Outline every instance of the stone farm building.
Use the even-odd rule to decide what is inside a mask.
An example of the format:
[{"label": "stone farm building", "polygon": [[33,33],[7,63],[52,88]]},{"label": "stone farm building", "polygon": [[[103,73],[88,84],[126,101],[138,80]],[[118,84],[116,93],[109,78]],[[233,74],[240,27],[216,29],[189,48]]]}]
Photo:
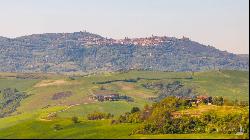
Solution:
[{"label": "stone farm building", "polygon": [[119,94],[111,92],[112,91],[101,91],[93,93],[92,97],[91,98],[98,101],[118,101],[119,99]]}]

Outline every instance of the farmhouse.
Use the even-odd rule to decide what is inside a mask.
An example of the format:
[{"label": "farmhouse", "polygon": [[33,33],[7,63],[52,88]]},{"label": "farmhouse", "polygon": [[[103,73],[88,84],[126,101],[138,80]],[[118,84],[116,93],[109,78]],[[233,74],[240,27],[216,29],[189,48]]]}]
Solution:
[{"label": "farmhouse", "polygon": [[190,103],[196,104],[197,107],[198,105],[199,104],[204,103],[208,105],[212,105],[212,99],[214,99],[210,96],[202,95],[198,96],[190,97],[183,97],[177,96],[177,98],[180,98],[184,99]]},{"label": "farmhouse", "polygon": [[117,101],[119,98],[119,94],[115,93],[100,93],[96,92],[98,93],[94,93],[92,97],[92,99],[100,101]]},{"label": "farmhouse", "polygon": [[203,95],[204,96],[200,95],[202,96],[197,96],[197,100],[196,103],[198,103],[203,102],[207,104],[212,102],[212,97],[211,96],[207,96]]},{"label": "farmhouse", "polygon": [[130,97],[125,95],[120,95],[117,93],[112,92],[112,91],[105,90],[101,90],[99,91],[95,91],[95,92],[91,94],[93,95],[89,97],[92,99],[98,101],[113,101],[124,100],[129,102],[133,102],[134,101],[133,98]]}]

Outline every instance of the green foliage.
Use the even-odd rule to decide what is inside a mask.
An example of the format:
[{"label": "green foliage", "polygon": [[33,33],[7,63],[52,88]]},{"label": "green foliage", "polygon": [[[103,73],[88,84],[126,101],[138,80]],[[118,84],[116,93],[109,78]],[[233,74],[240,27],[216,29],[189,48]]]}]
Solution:
[{"label": "green foliage", "polygon": [[140,78],[132,79],[125,79],[127,78],[120,80],[110,80],[98,82],[93,82],[93,84],[107,84],[115,82],[130,82],[135,83],[140,80]]},{"label": "green foliage", "polygon": [[88,120],[98,120],[105,119],[109,119],[113,118],[114,115],[113,114],[100,112],[95,111],[95,112],[88,114],[87,117]]},{"label": "green foliage", "polygon": [[21,100],[22,100],[27,97],[27,94],[26,94],[22,92],[20,92],[16,89],[4,88],[6,89],[0,90],[0,118],[3,117],[7,116],[13,112],[17,110],[16,109],[20,104]]},{"label": "green foliage", "polygon": [[58,131],[63,129],[61,125],[60,124],[56,124],[53,126],[54,130]]},{"label": "green foliage", "polygon": [[216,105],[221,106],[224,104],[224,100],[223,97],[219,96],[219,97],[216,96],[212,98],[212,104]]},{"label": "green foliage", "polygon": [[128,120],[128,122],[133,123],[138,123],[143,121],[141,115],[141,113],[139,112],[135,112],[131,114],[130,113]]},{"label": "green foliage", "polygon": [[68,79],[71,80],[76,80],[73,76],[69,76]]},{"label": "green foliage", "polygon": [[[174,116],[171,113],[184,107],[188,106],[184,100],[173,97],[167,97],[160,102],[153,104],[151,110],[150,110],[148,106],[144,106],[144,111],[138,112],[131,114],[132,113],[126,113],[119,118],[119,122],[133,123],[137,123],[138,121],[131,120],[131,118],[135,119],[140,118],[140,122],[144,122],[140,126],[132,131],[132,134],[180,134],[203,133],[218,133],[229,134],[236,133],[240,131],[240,125],[243,129],[244,133],[248,133],[249,129],[247,125],[249,124],[249,117],[247,113],[243,114],[239,113],[235,113],[221,114],[219,115],[213,111],[207,112],[200,116],[200,117],[188,115]],[[222,105],[223,98],[217,97],[219,98],[215,98],[214,102],[220,106]],[[141,116],[147,112],[152,112],[146,118]],[[140,113],[141,117],[135,117],[136,115]]]},{"label": "green foliage", "polygon": [[125,113],[125,114],[118,116],[120,117],[116,120],[120,123],[125,123],[129,122],[128,119],[129,121],[129,117],[130,113],[128,112]]},{"label": "green foliage", "polygon": [[156,121],[152,122],[153,121],[147,121],[141,125],[141,126],[136,129],[134,129],[132,133],[135,134],[180,134],[201,133],[213,133],[234,134],[240,131],[240,126],[242,126],[244,134],[245,133],[249,133],[249,129],[247,125],[249,124],[249,117],[244,118],[239,114],[228,114],[220,117],[216,115],[210,114],[206,114],[200,118],[198,117],[193,117],[188,115],[175,118],[173,117],[166,119],[165,118],[165,122],[161,121],[162,125],[160,124]]},{"label": "green foliage", "polygon": [[[151,106],[153,107],[150,107],[147,105],[146,104],[143,111],[138,111],[131,113],[128,112],[120,116],[117,121],[121,123],[135,123],[142,122],[146,121],[146,123],[151,124],[150,126],[155,126],[156,128],[160,128],[172,117],[171,112],[172,112],[179,109],[184,107],[188,105],[186,103],[184,100],[174,97],[171,96],[164,99],[159,103],[156,103]],[[154,128],[152,129],[157,131],[159,131]],[[147,129],[149,126],[146,127]],[[134,110],[136,109],[131,109]],[[154,133],[156,132],[151,132]]]},{"label": "green foliage", "polygon": [[74,116],[71,118],[72,122],[76,124],[77,123],[79,123],[79,121],[78,117]]},{"label": "green foliage", "polygon": [[[228,69],[249,70],[249,65],[248,56],[244,56],[244,57],[226,52],[223,52],[213,47],[204,45],[190,40],[184,40],[172,37],[156,37],[163,42],[155,45],[152,41],[148,47],[144,47],[140,44],[134,45],[131,41],[123,40],[124,43],[115,43],[116,41],[112,39],[112,42],[98,35],[84,32],[75,32],[73,33],[67,33],[67,37],[62,33],[41,34],[24,36],[19,38],[5,39],[0,41],[1,48],[0,59],[0,71],[20,71],[25,72],[29,71],[36,72],[86,72],[108,70],[116,71],[115,70],[125,71],[130,69],[145,70],[172,71],[198,71],[210,69],[214,69],[214,66],[219,69]],[[149,41],[146,37],[143,41]],[[40,59],[32,59],[37,56]],[[37,64],[32,67],[29,66],[33,64]],[[89,42],[94,45],[90,45],[86,42]],[[205,55],[207,59],[203,59]]]},{"label": "green foliage", "polygon": [[181,97],[187,97],[192,98],[196,96],[196,94],[191,87],[184,86],[184,84],[179,81],[175,81],[167,82],[162,80],[160,81],[150,83],[142,84],[143,87],[149,89],[153,89],[158,91],[158,97],[155,98],[154,101],[160,101],[166,97],[172,96]]},{"label": "green foliage", "polygon": [[238,106],[245,107],[249,106],[249,102],[247,101],[240,101],[236,99],[233,101],[225,99],[224,100],[224,105],[233,106]]},{"label": "green foliage", "polygon": [[141,112],[139,107],[132,107],[131,111],[129,112],[127,112],[119,116],[117,120],[115,120],[115,123],[138,123],[143,122],[143,119],[144,115],[142,111]]},{"label": "green foliage", "polygon": [[239,106],[240,106],[244,107],[249,106],[249,102],[247,101],[240,101]]},{"label": "green foliage", "polygon": [[138,107],[134,107],[131,109],[131,113],[139,112],[140,110],[140,108]]}]

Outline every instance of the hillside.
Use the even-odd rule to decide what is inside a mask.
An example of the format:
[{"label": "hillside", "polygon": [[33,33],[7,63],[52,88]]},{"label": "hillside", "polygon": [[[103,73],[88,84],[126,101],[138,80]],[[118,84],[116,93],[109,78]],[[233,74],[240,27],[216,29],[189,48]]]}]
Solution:
[{"label": "hillside", "polygon": [[[133,106],[137,106],[141,107],[148,103],[153,103],[150,99],[159,97],[160,99],[165,97],[161,96],[164,90],[157,88],[148,88],[144,85],[155,85],[160,84],[169,85],[178,81],[183,87],[176,91],[172,91],[170,95],[189,97],[189,95],[197,95],[222,96],[228,100],[235,101],[233,100],[245,101],[249,101],[249,73],[240,71],[219,71],[195,72],[192,77],[192,72],[161,72],[139,71],[131,71],[127,72],[105,73],[102,74],[82,76],[78,75],[73,76],[50,74],[35,74],[38,76],[34,78],[34,74],[21,74],[5,73],[1,74],[0,83],[0,90],[6,88],[15,88],[20,91],[29,94],[30,96],[22,101],[21,104],[16,113],[31,111],[52,106],[63,106],[78,105],[72,107],[66,112],[58,113],[64,116],[71,116],[68,114],[83,115],[94,110],[105,111],[115,114],[119,114],[128,110]],[[126,95],[133,98],[133,102],[122,101],[108,102],[97,102],[89,98],[92,94],[97,92],[101,93],[103,91],[117,93],[121,95]],[[184,92],[191,90],[192,94],[188,94],[191,92]],[[169,96],[167,92],[165,96]],[[135,79],[134,81],[128,79]]]},{"label": "hillside", "polygon": [[[168,96],[170,92],[165,92],[164,86],[170,87],[171,95],[178,94],[178,96],[189,97],[190,93],[197,95],[222,96],[228,102],[235,103],[236,99],[239,101],[249,101],[249,72],[245,71],[235,71],[229,70],[198,72],[166,72],[140,71],[132,70],[134,71],[95,74],[81,75],[66,75],[38,73],[0,73],[0,91],[5,91],[8,87],[29,95],[22,99],[18,99],[19,103],[14,106],[9,104],[13,111],[8,114],[3,118],[0,118],[0,138],[93,138],[184,138],[243,138],[233,134],[187,134],[142,135],[138,134],[134,135],[129,135],[133,129],[137,128],[141,124],[121,124],[111,125],[109,120],[104,120],[94,121],[86,120],[88,114],[97,111],[112,113],[115,120],[122,114],[131,110],[132,107],[138,107],[142,109],[146,104],[151,105],[155,102],[150,99],[165,99],[161,96],[164,92]],[[208,111],[215,110],[219,112],[228,112],[245,113],[247,107],[227,106],[214,106],[201,105],[197,108],[195,107],[182,111],[178,111],[174,114],[184,113],[194,115],[203,113]],[[100,94],[115,93],[132,98],[133,101],[124,100],[112,101],[98,101],[91,98],[96,93]],[[73,116],[79,117],[80,122],[76,124],[72,124],[71,117]],[[181,86],[177,90],[173,90],[172,86]],[[56,130],[55,126],[62,127],[62,130]]]},{"label": "hillside", "polygon": [[216,69],[249,70],[249,55],[238,55],[219,50],[211,46],[207,46],[191,40],[188,38],[184,37],[180,39],[173,37],[160,37],[154,36],[146,38],[137,38],[131,39],[127,38],[119,40],[105,38],[98,35],[86,32],[77,32],[73,33],[58,33],[36,34],[10,39],[2,37],[0,39],[0,71],[5,72],[78,72],[85,73],[105,71],[111,71],[137,69],[148,70],[171,71],[199,71]]}]

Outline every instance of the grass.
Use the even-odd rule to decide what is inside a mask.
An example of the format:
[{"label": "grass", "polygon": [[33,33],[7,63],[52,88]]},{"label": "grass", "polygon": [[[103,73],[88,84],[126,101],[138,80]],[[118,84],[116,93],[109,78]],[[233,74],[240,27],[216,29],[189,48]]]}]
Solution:
[{"label": "grass", "polygon": [[[128,137],[130,130],[136,127],[136,125],[127,124],[115,125],[111,125],[109,120],[91,121],[81,120],[81,122],[77,124],[73,124],[71,120],[69,119],[59,119],[52,121],[41,121],[33,119],[30,119],[16,125],[9,127],[5,129],[0,129],[0,138],[109,138],[113,138]],[[57,131],[53,128],[55,124],[60,124],[63,129],[58,131]]]},{"label": "grass", "polygon": [[60,106],[55,106],[57,107],[52,107],[45,109],[41,109],[31,112],[20,113],[20,114],[16,112],[15,112],[16,114],[15,115],[3,118],[0,118],[0,131],[5,128],[6,128],[19,124],[21,124],[26,121],[31,120],[39,120],[43,117],[48,115],[49,113],[61,110],[66,107]]},{"label": "grass", "polygon": [[130,112],[130,111],[133,106],[137,106],[142,108],[143,107],[142,105],[144,104],[133,103],[129,103],[125,101],[118,101],[116,102],[100,102],[89,104],[77,106],[75,106],[64,112],[58,113],[58,116],[64,118],[68,118],[73,116],[77,116],[86,118],[87,114],[91,113],[95,111],[104,112],[108,112],[115,115],[116,117],[124,113],[125,112]]},{"label": "grass", "polygon": [[15,88],[21,91],[25,91],[27,90],[39,81],[40,80],[22,79],[0,79],[0,90],[4,89],[5,88]]},{"label": "grass", "polygon": [[[29,119],[31,120],[24,121],[18,124],[4,129],[0,129],[0,138],[58,138],[78,138],[99,139],[112,138],[119,139],[123,138],[132,139],[136,138],[147,139],[181,139],[179,138],[188,139],[193,138],[198,139],[202,138],[213,139],[224,139],[239,138],[243,138],[246,136],[239,136],[232,134],[175,134],[153,135],[130,135],[131,130],[137,127],[139,124],[121,124],[111,125],[110,120],[106,120],[92,121],[81,120],[80,123],[75,124],[69,119],[59,119],[52,121],[43,121],[35,120]],[[58,123],[63,129],[59,130],[55,130],[54,127]]]},{"label": "grass", "polygon": [[[72,104],[81,104],[60,114],[62,116],[68,117],[72,115],[81,116],[90,112],[93,110],[106,111],[118,115],[129,110],[133,106],[143,107],[146,104],[151,104],[151,102],[147,100],[147,98],[156,96],[155,91],[147,89],[141,86],[144,83],[152,82],[158,80],[147,80],[150,79],[158,79],[164,81],[173,81],[178,80],[184,83],[185,85],[194,87],[199,94],[205,94],[213,96],[222,96],[230,100],[249,100],[249,78],[249,72],[239,71],[228,71],[218,71],[198,72],[194,73],[193,79],[185,79],[192,75],[191,72],[164,72],[142,71],[130,71],[126,73],[108,73],[85,76],[76,75],[75,80],[71,80],[65,75],[50,75],[45,79],[16,79],[12,77],[10,78],[5,75],[14,76],[9,73],[8,74],[0,73],[0,77],[4,77],[0,81],[0,88],[9,87],[17,88],[22,90],[26,90],[31,96],[21,102],[21,106],[18,108],[18,112],[23,112],[35,111],[49,105],[52,106],[68,106]],[[98,90],[101,86],[120,94],[129,96],[135,99],[134,103],[119,102],[105,103],[94,102],[88,99],[93,90]],[[114,82],[100,85],[92,83],[97,82],[113,80],[135,79],[139,77],[144,79],[134,83],[124,82]],[[40,87],[33,86],[48,80],[62,80],[66,81],[66,84],[53,85]],[[62,92],[65,91],[70,91],[74,94],[69,97],[58,100],[52,100],[53,95],[58,92]],[[180,79],[173,79],[178,78]]]},{"label": "grass", "polygon": [[243,139],[247,137],[246,135],[240,136],[232,134],[166,134],[162,135],[136,135],[129,138],[145,139]]},{"label": "grass", "polygon": [[247,107],[231,106],[224,106],[208,105],[200,105],[197,107],[192,107],[189,109],[188,109],[177,111],[173,114],[187,114],[191,115],[198,116],[205,113],[206,112],[210,112],[210,111],[214,112],[219,115],[220,115],[224,114],[223,115],[231,113],[247,113],[249,111],[249,107],[247,105]]},{"label": "grass", "polygon": [[194,79],[191,81],[185,82],[188,84],[197,87],[197,91],[202,94],[206,94],[212,96],[222,96],[227,99],[232,100],[238,99],[239,100],[244,100],[248,101],[249,99],[249,72],[241,71],[233,71],[223,70],[225,71],[221,71],[203,72],[195,73]]},{"label": "grass", "polygon": [[[85,76],[75,75],[75,80],[70,80],[67,75],[45,74],[40,74],[42,78],[34,79],[16,79],[14,73],[0,73],[0,90],[7,87],[16,88],[22,91],[26,91],[30,96],[22,101],[20,106],[12,116],[4,118],[0,118],[0,138],[159,138],[167,138],[171,139],[178,138],[241,138],[243,136],[215,134],[193,134],[149,135],[138,135],[128,136],[133,128],[137,127],[137,124],[128,124],[110,125],[110,120],[92,121],[85,120],[88,113],[95,111],[108,112],[113,114],[117,117],[125,112],[129,112],[132,107],[136,106],[142,108],[146,104],[153,103],[146,98],[156,96],[156,91],[142,87],[142,84],[157,81],[172,81],[179,80],[185,85],[194,87],[199,94],[204,94],[214,96],[222,96],[230,100],[244,100],[249,101],[249,72],[241,71],[232,71],[224,70],[222,71],[194,72],[193,79],[186,79],[191,76],[191,72],[164,72],[142,71],[132,71],[125,73],[112,73],[96,74]],[[119,101],[111,102],[96,102],[89,99],[89,95],[95,90],[99,90],[101,86],[114,92],[134,98],[134,102]],[[211,110],[215,110],[221,113],[225,113],[235,111],[242,111],[241,108],[206,106],[201,105],[197,108],[192,108],[185,111],[193,114]],[[40,120],[52,112],[57,112],[73,104],[80,104],[65,111],[57,113],[57,119],[52,121],[44,121]],[[64,80],[66,84],[53,85],[38,87],[34,86],[45,81],[43,80]],[[52,100],[53,94],[64,91],[72,91],[72,96],[58,100]],[[94,84],[94,82],[100,82],[114,80],[135,79],[139,77],[144,79],[134,82],[114,82],[106,84]],[[71,120],[71,116],[78,116],[82,122],[78,124],[73,124]],[[53,127],[56,124],[59,124],[64,128],[56,132]],[[41,109],[47,106],[50,108]]]}]

